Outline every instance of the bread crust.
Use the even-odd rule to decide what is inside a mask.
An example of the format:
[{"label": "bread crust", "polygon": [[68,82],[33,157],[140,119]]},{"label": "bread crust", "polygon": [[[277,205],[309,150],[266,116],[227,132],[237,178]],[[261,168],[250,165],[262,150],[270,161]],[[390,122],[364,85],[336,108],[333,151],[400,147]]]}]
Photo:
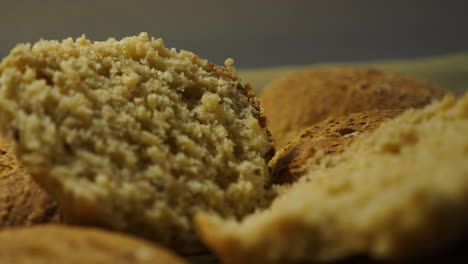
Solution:
[{"label": "bread crust", "polygon": [[17,160],[10,145],[5,138],[0,137],[0,229],[14,227],[28,226],[33,225],[47,223],[59,223],[63,221],[57,204],[33,179],[22,165]]},{"label": "bread crust", "polygon": [[328,66],[330,67],[312,68],[293,72],[273,82],[265,88],[259,99],[266,115],[269,120],[269,127],[278,149],[284,146],[303,130],[329,117],[343,116],[352,113],[378,109],[397,109],[418,108],[428,104],[435,99],[439,99],[448,92],[428,81],[370,67],[358,66]]},{"label": "bread crust", "polygon": [[187,262],[177,256],[173,253],[166,249],[142,240],[116,233],[90,228],[55,225],[44,225],[40,226],[7,230],[0,232],[0,263],[7,263],[36,264],[57,263],[80,264],[84,263],[107,264],[146,264],[183,264]]},{"label": "bread crust", "polygon": [[403,110],[376,110],[355,113],[345,116],[329,118],[318,124],[306,129],[298,136],[290,142],[270,161],[269,165],[272,171],[272,176],[274,184],[290,184],[298,180],[308,170],[303,166],[310,158],[319,151],[326,155],[334,155],[342,153],[354,140],[364,132],[376,129],[380,124],[397,116],[403,112]]}]

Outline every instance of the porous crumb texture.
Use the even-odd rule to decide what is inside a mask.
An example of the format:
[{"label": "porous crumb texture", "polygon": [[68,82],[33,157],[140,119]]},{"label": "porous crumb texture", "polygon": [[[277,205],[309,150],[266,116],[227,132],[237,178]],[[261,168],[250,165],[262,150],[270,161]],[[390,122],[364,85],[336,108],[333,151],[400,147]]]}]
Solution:
[{"label": "porous crumb texture", "polygon": [[0,229],[14,227],[27,226],[46,223],[57,223],[62,222],[56,202],[39,186],[19,163],[13,153],[10,145],[5,139],[0,137]]},{"label": "porous crumb texture", "polygon": [[[366,131],[371,131],[377,128],[380,124],[397,116],[403,112],[403,110],[374,110],[361,112],[339,117],[329,118],[305,130],[276,154],[269,164],[271,168],[273,184],[288,184],[296,181],[308,170],[302,165],[311,158],[315,159],[314,163],[319,163],[319,160],[327,155],[334,155],[342,153],[357,137]],[[320,154],[315,155],[318,151]]]},{"label": "porous crumb texture", "polygon": [[182,264],[186,262],[168,250],[149,243],[145,241],[136,239],[128,236],[90,228],[52,225],[39,226],[24,228],[18,228],[7,230],[0,232],[0,263],[37,264],[63,263],[72,264],[92,263],[95,264]]},{"label": "porous crumb texture", "polygon": [[277,147],[282,147],[305,129],[329,117],[334,117],[376,109],[402,109],[422,107],[435,99],[440,99],[447,92],[427,81],[395,73],[380,70],[375,68],[359,66],[333,66],[329,67],[315,68],[293,72],[267,86],[259,99],[269,121],[269,126]]},{"label": "porous crumb texture", "polygon": [[341,155],[329,155],[318,164],[304,164],[311,170],[284,194],[274,201],[270,209],[245,218],[241,223],[204,214],[197,216],[199,230],[207,244],[218,253],[226,263],[279,263],[328,262],[355,256],[365,256],[377,260],[405,259],[435,254],[467,237],[468,199],[468,93],[457,100],[450,96],[421,110],[409,110],[392,120],[386,122],[372,132],[359,136]]},{"label": "porous crumb texture", "polygon": [[216,66],[190,52],[164,48],[163,40],[150,38],[144,32],[138,36],[100,42],[91,42],[83,37],[76,40],[52,41],[40,41],[32,45],[17,45],[0,65],[0,127],[13,140],[18,157],[34,177],[59,202],[67,220],[75,223],[98,225],[129,232],[161,242],[182,252],[199,251],[201,244],[195,234],[191,218],[194,213],[201,209],[213,211],[225,216],[240,217],[268,204],[270,193],[264,189],[269,183],[266,163],[271,158],[273,147],[265,127],[265,120],[253,95],[249,94],[249,87],[240,83],[234,68]]}]

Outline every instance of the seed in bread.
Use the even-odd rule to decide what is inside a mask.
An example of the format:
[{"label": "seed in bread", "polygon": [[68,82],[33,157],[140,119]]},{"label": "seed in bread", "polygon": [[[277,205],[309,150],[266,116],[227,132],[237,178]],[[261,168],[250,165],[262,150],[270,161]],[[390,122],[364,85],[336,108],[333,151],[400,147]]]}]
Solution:
[{"label": "seed in bread", "polygon": [[225,263],[287,263],[330,262],[357,256],[367,256],[372,259],[385,261],[402,260],[436,254],[468,237],[468,116],[468,93],[457,100],[450,96],[423,109],[408,110],[399,116],[382,124],[375,130],[359,136],[341,155],[327,155],[319,165],[307,163],[303,165],[314,168],[310,174],[305,175],[284,194],[276,199],[270,209],[245,218],[242,222],[222,219],[213,215],[197,215],[198,229],[209,247],[218,253]]},{"label": "seed in bread", "polygon": [[[333,155],[342,153],[355,139],[359,135],[366,131],[371,131],[377,128],[380,124],[397,116],[403,112],[403,110],[376,110],[355,113],[345,116],[336,117],[327,119],[305,130],[276,154],[269,164],[271,168],[273,183],[278,184],[284,184],[293,183],[305,173],[303,164],[312,158],[318,159],[326,155]],[[317,151],[325,155],[315,155]],[[314,161],[318,164],[319,160]]]},{"label": "seed in bread", "polygon": [[62,221],[60,215],[56,202],[33,180],[24,167],[20,165],[11,149],[10,145],[4,138],[0,137],[0,229],[14,227],[27,226],[46,223],[58,223]]},{"label": "seed in bread", "polygon": [[76,40],[52,41],[40,41],[32,45],[17,45],[0,65],[0,127],[13,140],[18,157],[31,174],[58,202],[68,222],[80,224],[95,225],[128,232],[154,240],[186,253],[201,250],[201,244],[195,233],[192,222],[192,215],[201,209],[213,211],[225,216],[240,217],[268,204],[272,192],[264,188],[270,183],[267,164],[273,153],[273,148],[269,134],[265,128],[265,120],[254,96],[249,93],[249,86],[241,83],[234,68],[216,66],[190,52],[166,48],[161,39],[149,38],[146,33],[118,41],[113,39],[101,42],[92,42],[82,37]]},{"label": "seed in bread", "polygon": [[269,127],[278,148],[285,146],[292,139],[305,129],[327,118],[376,109],[402,109],[422,107],[435,99],[439,99],[447,92],[427,81],[369,67],[355,66],[334,66],[330,67],[314,68],[293,72],[280,79],[273,82],[264,90],[259,99],[269,121]]},{"label": "seed in bread", "polygon": [[54,225],[43,225],[32,227],[11,229],[0,232],[0,263],[43,264],[56,263],[79,264],[85,263],[102,264],[181,264],[188,263],[168,250],[145,241],[136,239],[132,237],[97,229],[89,228]]}]

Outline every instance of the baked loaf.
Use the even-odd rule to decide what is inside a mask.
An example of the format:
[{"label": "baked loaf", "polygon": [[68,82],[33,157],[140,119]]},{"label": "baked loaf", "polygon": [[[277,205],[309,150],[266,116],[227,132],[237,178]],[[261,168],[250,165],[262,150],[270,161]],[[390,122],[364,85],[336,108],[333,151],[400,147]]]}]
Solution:
[{"label": "baked loaf", "polygon": [[9,144],[4,138],[0,137],[0,229],[19,226],[27,226],[44,223],[57,223],[61,222],[60,214],[56,202],[43,190],[39,186],[19,163],[13,153]]},{"label": "baked loaf", "polygon": [[409,110],[394,119],[384,123],[374,131],[359,137],[340,155],[329,155],[318,164],[305,163],[311,172],[304,176],[285,193],[274,201],[270,209],[245,218],[242,222],[222,219],[213,215],[202,214],[197,216],[198,228],[205,242],[227,263],[290,263],[327,262],[340,260],[355,256],[368,256],[372,259],[385,261],[407,259],[435,254],[463,239],[468,237],[468,135],[468,93],[458,100],[448,97],[421,110]]},{"label": "baked loaf", "polygon": [[327,155],[333,155],[342,153],[354,140],[356,137],[366,131],[371,131],[377,128],[380,124],[397,116],[403,112],[403,110],[374,110],[356,113],[345,116],[336,117],[327,119],[307,129],[289,143],[281,150],[280,150],[270,162],[272,173],[273,182],[276,184],[286,184],[295,182],[299,178],[308,170],[301,166],[311,158],[315,158],[316,163],[322,158]]},{"label": "baked loaf", "polygon": [[190,52],[165,48],[161,39],[149,38],[146,33],[119,41],[112,39],[101,42],[92,42],[84,38],[67,39],[62,42],[52,41],[40,41],[33,45],[17,45],[0,65],[0,127],[13,140],[18,157],[31,174],[58,202],[68,222],[100,226],[132,233],[157,241],[185,253],[201,251],[201,243],[194,232],[192,215],[199,210],[213,211],[227,217],[240,217],[252,212],[258,207],[267,206],[273,193],[264,188],[270,183],[267,163],[275,151],[265,125],[265,119],[253,95],[249,94],[250,87],[241,83],[234,68],[216,66]]},{"label": "baked loaf", "polygon": [[427,81],[409,77],[399,74],[368,67],[352,66],[336,66],[302,70],[291,73],[267,86],[259,99],[266,115],[269,120],[269,128],[279,149],[305,129],[327,118],[345,115],[352,113],[376,109],[402,109],[422,107],[435,99],[440,98],[447,92]]},{"label": "baked loaf", "polygon": [[166,249],[159,247],[148,242],[120,234],[89,228],[53,225],[38,226],[25,228],[18,228],[7,230],[0,232],[0,263],[43,264],[56,263],[79,264],[87,263],[100,264],[180,264],[187,263]]}]

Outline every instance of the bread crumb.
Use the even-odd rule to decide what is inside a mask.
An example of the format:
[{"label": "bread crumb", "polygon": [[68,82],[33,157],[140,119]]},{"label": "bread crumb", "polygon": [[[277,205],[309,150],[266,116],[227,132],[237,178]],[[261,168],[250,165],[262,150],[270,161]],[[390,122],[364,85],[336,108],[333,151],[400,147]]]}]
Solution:
[{"label": "bread crumb", "polygon": [[224,63],[226,67],[232,67],[234,63],[234,60],[231,58],[227,58]]}]

